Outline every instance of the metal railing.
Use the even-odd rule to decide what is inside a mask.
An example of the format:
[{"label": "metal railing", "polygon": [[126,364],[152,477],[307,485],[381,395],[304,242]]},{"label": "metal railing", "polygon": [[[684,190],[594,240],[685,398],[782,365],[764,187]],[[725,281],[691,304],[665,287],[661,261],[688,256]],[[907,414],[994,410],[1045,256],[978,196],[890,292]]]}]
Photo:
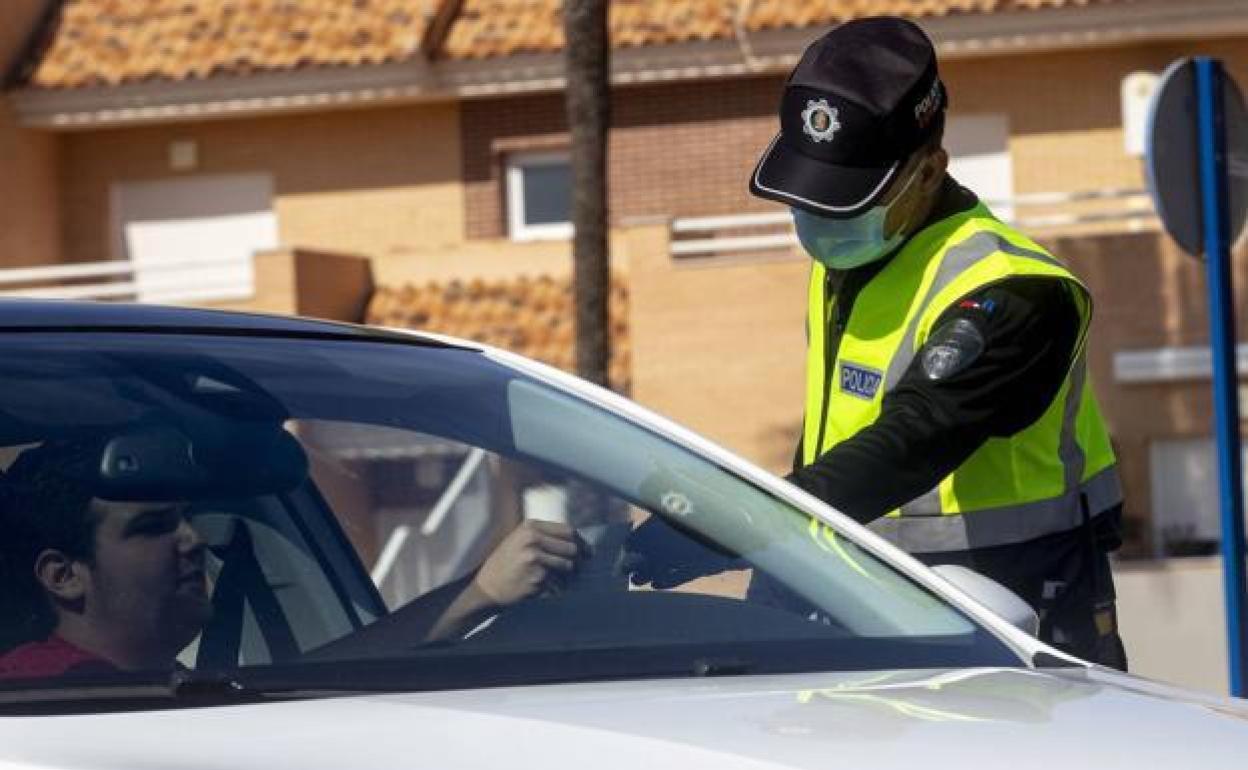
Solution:
[{"label": "metal railing", "polygon": [[[438,532],[452,508],[460,499],[473,475],[486,457],[484,450],[474,447],[468,453],[452,481],[442,493],[420,528],[419,534],[429,538]],[[391,532],[374,565],[370,571],[370,575],[375,585],[381,588],[391,576],[400,558],[412,535],[412,527],[408,525],[400,525]]]},{"label": "metal railing", "polygon": [[[1005,218],[1009,223],[1027,231],[1097,224],[1130,224],[1156,220],[1156,211],[1146,190],[1138,188],[1106,188],[1102,189],[1065,192],[1046,192],[1021,194],[1009,199],[983,201],[991,210],[1014,211],[1015,215]],[[1057,211],[1019,214],[1020,209],[1027,212],[1033,212],[1039,209],[1061,209]]]},{"label": "metal railing", "polygon": [[[1030,234],[1043,234],[1090,227],[1120,226],[1133,231],[1156,221],[1156,213],[1145,189],[1115,188],[1082,191],[1022,194],[1009,199],[984,201],[989,208],[1004,214],[1003,219]],[[672,221],[670,253],[673,258],[699,258],[748,254],[788,252],[799,245],[787,211],[737,215],[679,218]]]},{"label": "metal railing", "polygon": [[254,291],[252,259],[208,258],[204,259],[185,259],[138,266],[134,262],[120,260],[0,269],[0,297],[44,298],[158,302],[172,303],[241,300],[252,298]]}]

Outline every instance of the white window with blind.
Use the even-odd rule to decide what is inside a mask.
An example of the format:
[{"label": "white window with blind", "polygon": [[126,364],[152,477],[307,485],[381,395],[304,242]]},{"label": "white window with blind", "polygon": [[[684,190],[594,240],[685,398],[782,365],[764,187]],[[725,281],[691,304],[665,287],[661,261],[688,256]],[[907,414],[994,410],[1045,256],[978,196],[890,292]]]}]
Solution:
[{"label": "white window with blind", "polygon": [[567,239],[572,236],[571,212],[572,186],[570,159],[566,151],[513,153],[507,158],[505,175],[508,229],[511,240],[521,241]]},{"label": "white window with blind", "polygon": [[270,174],[192,176],[148,181],[118,182],[112,188],[113,248],[118,258],[132,262],[139,301],[168,302],[249,298],[254,291],[253,258],[256,252],[278,247],[278,227],[272,204],[274,186]]},{"label": "white window with blind", "polygon": [[[1216,445],[1212,438],[1155,439],[1150,446],[1150,459],[1154,553],[1159,557],[1216,554],[1221,536],[1220,497]],[[1248,464],[1248,448],[1244,448],[1241,462]]]},{"label": "white window with blind", "polygon": [[972,115],[951,115],[947,118],[944,145],[950,156],[949,172],[957,181],[977,194],[999,218],[1009,221],[1015,216],[1011,201],[1014,195],[1012,162],[1009,147],[1009,122],[1004,114],[977,114]]}]

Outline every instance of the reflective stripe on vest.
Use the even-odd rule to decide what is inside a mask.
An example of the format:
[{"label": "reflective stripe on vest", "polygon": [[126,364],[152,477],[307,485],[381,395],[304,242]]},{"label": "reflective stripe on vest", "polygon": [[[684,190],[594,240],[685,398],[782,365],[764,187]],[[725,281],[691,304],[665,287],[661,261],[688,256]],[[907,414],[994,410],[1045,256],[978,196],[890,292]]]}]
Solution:
[{"label": "reflective stripe on vest", "polygon": [[1086,288],[1059,262],[1038,245],[992,218],[982,206],[931,226],[913,238],[860,292],[843,333],[835,362],[826,362],[827,325],[830,314],[824,296],[824,270],[816,264],[812,272],[808,323],[811,327],[803,462],[808,463],[877,419],[882,397],[901,380],[941,314],[965,296],[1007,278],[1023,275],[1047,276],[1071,285],[1082,321],[1071,369],[1056,398],[1039,420],[1010,437],[990,440],[932,491],[869,525],[872,529],[910,552],[940,552],[1020,542],[1075,527],[1122,500],[1108,435],[1086,375],[1084,343],[1092,306]]}]

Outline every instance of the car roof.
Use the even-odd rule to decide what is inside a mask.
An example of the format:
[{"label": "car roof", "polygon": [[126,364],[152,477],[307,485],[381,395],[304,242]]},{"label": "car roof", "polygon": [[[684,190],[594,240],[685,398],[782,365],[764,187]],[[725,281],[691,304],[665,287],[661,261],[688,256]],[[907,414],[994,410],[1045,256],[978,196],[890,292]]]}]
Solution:
[{"label": "car roof", "polygon": [[419,334],[335,321],[224,310],[129,303],[44,299],[0,299],[0,333],[20,331],[75,331],[220,332],[236,334],[351,337],[371,340],[449,346],[448,341]]}]

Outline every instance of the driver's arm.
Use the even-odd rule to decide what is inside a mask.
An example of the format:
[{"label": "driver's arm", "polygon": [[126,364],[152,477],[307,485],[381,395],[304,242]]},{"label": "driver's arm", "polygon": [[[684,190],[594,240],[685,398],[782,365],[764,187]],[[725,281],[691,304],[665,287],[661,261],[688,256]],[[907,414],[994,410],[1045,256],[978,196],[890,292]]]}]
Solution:
[{"label": "driver's arm", "polygon": [[460,636],[500,610],[548,590],[558,590],[588,550],[573,528],[566,524],[530,520],[522,522],[495,548],[476,572],[422,597],[422,602],[431,602],[433,607],[441,606],[432,625],[424,636],[424,641],[442,641]]}]

